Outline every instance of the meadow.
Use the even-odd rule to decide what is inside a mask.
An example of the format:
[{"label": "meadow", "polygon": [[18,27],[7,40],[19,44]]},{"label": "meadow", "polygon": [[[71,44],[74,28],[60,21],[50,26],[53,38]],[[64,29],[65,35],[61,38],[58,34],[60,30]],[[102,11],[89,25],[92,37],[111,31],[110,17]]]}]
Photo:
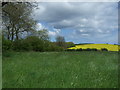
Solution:
[{"label": "meadow", "polygon": [[8,56],[3,56],[3,67],[2,65],[3,71],[3,81],[2,79],[3,88],[114,88],[118,87],[118,54],[117,52],[97,51],[90,51],[92,52],[87,51],[84,51],[80,52],[10,52]]}]

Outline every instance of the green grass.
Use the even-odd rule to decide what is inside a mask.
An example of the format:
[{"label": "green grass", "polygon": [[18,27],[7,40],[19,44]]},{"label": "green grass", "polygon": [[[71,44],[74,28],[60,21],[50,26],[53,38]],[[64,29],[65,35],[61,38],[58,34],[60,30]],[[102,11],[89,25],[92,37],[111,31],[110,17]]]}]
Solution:
[{"label": "green grass", "polygon": [[117,52],[103,52],[83,51],[81,52],[12,52],[10,53],[12,54],[7,57],[3,57],[3,88],[114,88],[118,87],[118,71],[117,67],[118,63],[118,56]]}]

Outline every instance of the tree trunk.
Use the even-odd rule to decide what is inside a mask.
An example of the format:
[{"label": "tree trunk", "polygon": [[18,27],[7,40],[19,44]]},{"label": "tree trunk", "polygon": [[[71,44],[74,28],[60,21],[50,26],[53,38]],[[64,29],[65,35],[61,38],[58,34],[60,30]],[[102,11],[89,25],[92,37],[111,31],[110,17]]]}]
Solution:
[{"label": "tree trunk", "polygon": [[7,27],[8,31],[7,39],[10,40],[10,27],[9,26]]},{"label": "tree trunk", "polygon": [[18,30],[16,30],[16,40],[20,39],[18,37]]},{"label": "tree trunk", "polygon": [[11,26],[11,41],[15,40],[14,39],[14,25],[10,20]]},{"label": "tree trunk", "polygon": [[12,36],[11,34],[11,39],[13,42],[14,38],[14,31],[12,27],[12,34],[11,32]]}]

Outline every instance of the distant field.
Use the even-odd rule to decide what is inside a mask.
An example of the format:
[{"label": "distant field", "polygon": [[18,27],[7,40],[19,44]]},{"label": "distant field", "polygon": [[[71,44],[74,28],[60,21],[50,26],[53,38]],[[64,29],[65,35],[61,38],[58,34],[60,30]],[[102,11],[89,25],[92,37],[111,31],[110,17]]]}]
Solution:
[{"label": "distant field", "polygon": [[95,48],[99,50],[102,50],[100,49],[105,48],[109,50],[110,51],[119,51],[118,46],[119,45],[106,44],[84,44],[82,45],[77,45],[74,47],[68,48],[71,49],[80,49],[80,48],[84,49],[91,48],[89,49]]},{"label": "distant field", "polygon": [[117,67],[118,57],[118,53],[116,52],[99,52],[90,51],[92,52],[84,51],[82,52],[11,52],[7,57],[3,57],[3,88],[114,88],[118,87],[118,71]]}]

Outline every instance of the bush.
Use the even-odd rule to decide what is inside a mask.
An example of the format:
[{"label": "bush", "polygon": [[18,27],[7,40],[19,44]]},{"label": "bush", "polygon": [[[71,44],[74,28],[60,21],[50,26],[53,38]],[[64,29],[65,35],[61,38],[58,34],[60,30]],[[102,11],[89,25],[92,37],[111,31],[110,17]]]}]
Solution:
[{"label": "bush", "polygon": [[10,51],[12,48],[12,42],[9,40],[5,40],[7,39],[2,38],[2,56],[5,57],[10,57],[11,55]]},{"label": "bush", "polygon": [[108,51],[108,49],[104,48],[102,48],[101,51]]},{"label": "bush", "polygon": [[66,51],[77,51],[74,49],[66,49]]},{"label": "bush", "polygon": [[[44,44],[43,40],[42,40],[35,36],[31,36],[27,38],[26,37],[25,42],[28,42],[26,43],[29,47],[29,50],[38,51],[44,51]],[[25,47],[26,47],[26,46],[25,45]]]},{"label": "bush", "polygon": [[13,42],[12,49],[16,51],[21,51],[22,49],[22,44],[23,46],[22,41],[23,40],[16,40]]},{"label": "bush", "polygon": [[97,49],[93,48],[94,49],[89,48],[85,49],[80,48],[80,49],[75,50],[78,51],[97,51]]},{"label": "bush", "polygon": [[95,48],[93,48],[92,51],[99,51]]},{"label": "bush", "polygon": [[45,48],[48,50],[45,51],[63,51],[65,49],[63,48],[58,46],[54,43],[50,42],[46,45],[49,45]]},{"label": "bush", "polygon": [[2,42],[2,50],[3,52],[11,49],[12,45],[12,42],[9,40],[7,40],[3,39]]},{"label": "bush", "polygon": [[47,51],[64,51],[64,48],[56,45],[56,44],[51,42],[47,40],[42,40],[39,38],[35,36],[30,36],[25,39],[17,40],[14,41],[6,40],[3,41],[3,50],[7,50],[11,49],[15,51],[38,51],[42,52]]},{"label": "bush", "polygon": [[83,51],[83,49],[81,47],[80,49],[76,49],[76,51]]},{"label": "bush", "polygon": [[22,45],[21,49],[24,51],[31,51],[32,50],[32,46],[30,45],[29,41],[25,39],[26,40],[22,40]]},{"label": "bush", "polygon": [[92,49],[88,48],[86,49],[84,50],[86,51],[92,51]]},{"label": "bush", "polygon": [[44,44],[43,40],[42,40],[35,36],[29,36],[31,37],[27,37],[26,39],[21,40],[17,40],[13,42],[13,50],[18,51],[31,51],[29,50],[34,51],[44,51],[44,45],[42,44]]}]

